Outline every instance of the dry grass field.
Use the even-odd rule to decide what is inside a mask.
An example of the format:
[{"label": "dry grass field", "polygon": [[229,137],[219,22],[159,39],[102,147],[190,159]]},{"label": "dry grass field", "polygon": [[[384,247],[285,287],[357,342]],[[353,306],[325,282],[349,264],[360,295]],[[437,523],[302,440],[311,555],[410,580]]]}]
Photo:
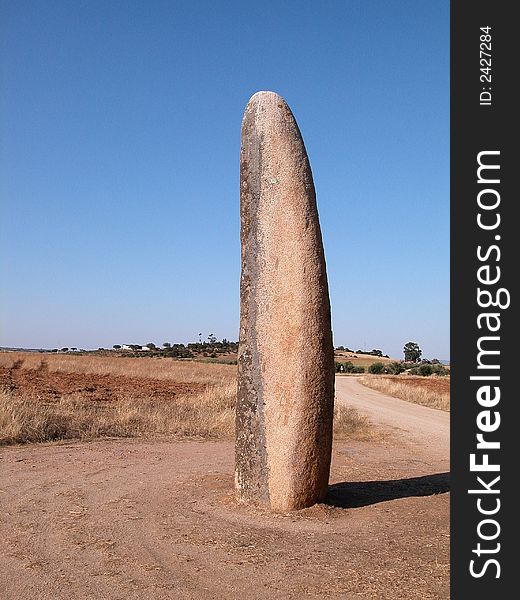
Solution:
[{"label": "dry grass field", "polygon": [[391,358],[379,357],[371,355],[358,354],[350,352],[342,351],[335,351],[335,362],[345,362],[350,361],[355,366],[361,366],[366,368],[372,364],[376,362],[381,362],[385,364],[388,363],[393,362],[397,359]]},{"label": "dry grass field", "polygon": [[43,361],[49,372],[119,376],[158,380],[169,380],[181,383],[188,383],[217,384],[234,378],[237,366],[204,361],[178,360],[167,358],[133,358],[114,355],[33,353],[27,352],[2,352],[0,356],[0,367],[10,368],[18,361],[23,360],[23,369],[39,369]]},{"label": "dry grass field", "polygon": [[[0,444],[26,443],[70,439],[91,440],[105,437],[139,437],[168,436],[176,438],[231,439],[234,434],[234,410],[236,395],[236,366],[204,362],[163,359],[102,356],[22,353],[0,353]],[[335,439],[340,440],[346,439],[371,440],[375,434],[368,421],[352,408],[338,406],[336,410],[335,427]]]},{"label": "dry grass field", "polygon": [[394,397],[426,406],[446,411],[450,411],[450,378],[432,376],[428,377],[401,375],[397,376],[367,375],[359,378],[360,383],[370,388]]}]

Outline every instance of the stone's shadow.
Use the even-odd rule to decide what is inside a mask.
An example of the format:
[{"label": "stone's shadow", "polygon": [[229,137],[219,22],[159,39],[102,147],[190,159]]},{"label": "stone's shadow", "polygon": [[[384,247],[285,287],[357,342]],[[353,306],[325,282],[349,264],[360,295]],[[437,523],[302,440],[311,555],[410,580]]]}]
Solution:
[{"label": "stone's shadow", "polygon": [[383,481],[353,482],[344,482],[330,485],[325,503],[331,506],[342,508],[355,508],[401,498],[427,496],[445,493],[450,490],[450,472],[444,472],[431,475],[402,479]]}]

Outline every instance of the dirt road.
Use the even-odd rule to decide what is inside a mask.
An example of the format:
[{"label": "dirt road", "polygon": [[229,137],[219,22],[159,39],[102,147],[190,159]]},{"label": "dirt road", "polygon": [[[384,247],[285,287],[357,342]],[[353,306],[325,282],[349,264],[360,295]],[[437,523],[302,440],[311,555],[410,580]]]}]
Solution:
[{"label": "dirt road", "polygon": [[[5,600],[200,600],[342,599],[361,600],[391,598],[407,600],[449,598],[449,477],[447,471],[447,450],[436,445],[434,452],[427,440],[415,441],[430,430],[421,420],[438,419],[414,404],[410,411],[391,398],[397,409],[389,416],[385,396],[342,378],[338,382],[338,401],[350,401],[396,434],[379,443],[349,442],[334,444],[330,492],[327,504],[285,515],[271,515],[263,509],[237,505],[233,493],[233,443],[159,440],[103,440],[98,442],[21,446],[0,449],[0,599]],[[433,427],[441,440],[445,426]]]},{"label": "dirt road", "polygon": [[336,380],[336,401],[354,407],[370,418],[373,423],[389,429],[403,442],[414,447],[414,451],[420,455],[429,457],[432,465],[447,468],[449,461],[449,438],[450,416],[448,412],[430,408],[388,396],[364,386],[354,377],[338,376]]}]

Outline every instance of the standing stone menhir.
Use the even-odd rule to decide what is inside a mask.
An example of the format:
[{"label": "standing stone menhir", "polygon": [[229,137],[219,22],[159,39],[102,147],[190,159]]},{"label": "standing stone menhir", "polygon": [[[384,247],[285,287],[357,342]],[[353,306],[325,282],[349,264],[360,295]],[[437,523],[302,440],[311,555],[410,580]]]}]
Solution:
[{"label": "standing stone menhir", "polygon": [[306,507],[323,500],[327,492],[331,455],[334,391],[334,363],[327,277],[312,175],[304,144],[296,122],[286,102],[274,92],[257,92],[246,107],[242,128],[240,176],[241,196],[241,278],[240,341],[238,365],[238,391],[236,421],[236,488],[240,500],[266,503],[272,510],[283,512]]}]

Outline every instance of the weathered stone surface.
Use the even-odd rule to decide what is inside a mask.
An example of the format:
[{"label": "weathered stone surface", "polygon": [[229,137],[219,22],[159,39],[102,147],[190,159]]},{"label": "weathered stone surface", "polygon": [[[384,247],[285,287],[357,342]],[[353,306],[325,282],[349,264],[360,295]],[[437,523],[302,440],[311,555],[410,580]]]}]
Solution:
[{"label": "weathered stone surface", "polygon": [[311,169],[300,132],[289,107],[280,96],[272,92],[257,92],[248,103],[243,120],[240,169],[241,201],[241,250],[242,254],[240,332],[236,426],[236,488],[240,500],[264,502],[276,511],[283,512],[309,506],[324,499],[327,491],[331,455],[334,388],[334,364],[327,277]]}]

